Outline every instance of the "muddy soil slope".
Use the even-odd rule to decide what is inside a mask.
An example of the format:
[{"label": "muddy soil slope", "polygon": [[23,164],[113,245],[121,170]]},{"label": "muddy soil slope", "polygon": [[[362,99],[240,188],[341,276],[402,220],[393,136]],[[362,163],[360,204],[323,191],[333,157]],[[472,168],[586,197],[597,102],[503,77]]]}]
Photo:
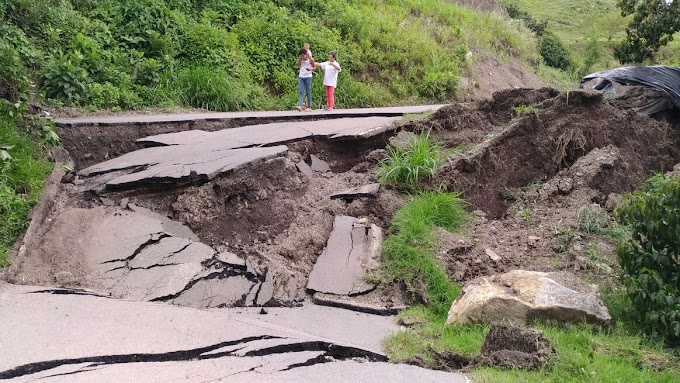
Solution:
[{"label": "muddy soil slope", "polygon": [[680,161],[680,144],[678,133],[665,122],[620,109],[597,93],[579,90],[560,94],[551,88],[534,90],[523,89],[497,92],[491,100],[449,106],[441,109],[428,120],[411,127],[432,129],[432,136],[452,148],[462,148],[449,164],[439,171],[430,185],[464,193],[477,219],[463,236],[442,233],[441,257],[457,280],[464,281],[479,275],[519,268],[545,271],[566,269],[580,271],[587,278],[604,275],[614,278],[616,263],[611,235],[616,229],[606,209],[612,210],[624,193],[632,191],[652,173],[670,170]]}]

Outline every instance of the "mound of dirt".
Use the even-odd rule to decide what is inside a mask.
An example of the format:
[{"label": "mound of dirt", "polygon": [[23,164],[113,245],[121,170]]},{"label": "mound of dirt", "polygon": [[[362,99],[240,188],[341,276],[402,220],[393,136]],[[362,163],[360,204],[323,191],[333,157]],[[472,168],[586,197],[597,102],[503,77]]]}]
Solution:
[{"label": "mound of dirt", "polygon": [[538,331],[503,325],[494,325],[487,335],[477,362],[485,365],[506,368],[538,369],[546,362],[549,356],[555,352],[551,345],[551,341]]},{"label": "mound of dirt", "polygon": [[622,195],[633,190],[651,173],[673,168],[680,160],[679,134],[664,121],[621,110],[597,92],[573,91],[561,94],[548,88],[536,90],[510,90],[496,93],[491,100],[453,105],[441,109],[427,121],[418,123],[411,128],[431,129],[431,137],[451,148],[463,146],[462,150],[432,180],[429,186],[462,192],[469,203],[475,219],[466,235],[438,232],[440,260],[456,280],[463,282],[482,276],[521,268],[538,271],[577,271],[585,279],[615,285],[618,267],[612,238],[604,233],[616,229],[607,210],[615,208]]},{"label": "mound of dirt", "polygon": [[[472,129],[487,132],[488,139],[469,149],[465,155],[441,170],[432,185],[443,185],[450,190],[462,191],[473,205],[494,218],[503,217],[511,203],[505,192],[507,189],[522,187],[535,182],[545,182],[593,150],[611,145],[619,149],[622,162],[618,172],[614,171],[602,176],[614,177],[616,181],[608,180],[602,184],[618,183],[615,187],[600,187],[602,193],[630,191],[653,171],[672,167],[680,158],[680,149],[675,132],[667,124],[630,112],[625,112],[613,106],[597,92],[573,91],[540,102],[541,96],[547,97],[554,94],[547,90],[540,94],[525,92],[531,97],[524,98],[511,91],[496,93],[490,103],[483,102],[472,106],[470,112],[462,113],[454,107],[440,110],[430,123],[434,128],[433,137],[445,141],[448,146],[454,147],[466,143],[448,132],[461,129],[455,122],[468,116],[482,120]],[[504,124],[512,106],[531,105],[519,118]]]}]

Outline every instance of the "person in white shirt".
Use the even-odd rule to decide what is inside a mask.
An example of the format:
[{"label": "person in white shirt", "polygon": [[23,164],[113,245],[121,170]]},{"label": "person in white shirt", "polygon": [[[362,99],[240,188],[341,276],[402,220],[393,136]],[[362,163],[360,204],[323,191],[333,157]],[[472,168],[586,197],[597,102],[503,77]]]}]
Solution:
[{"label": "person in white shirt", "polygon": [[324,70],[324,83],[327,99],[327,106],[326,110],[334,110],[334,93],[337,86],[338,74],[342,70],[339,63],[336,60],[336,55],[333,51],[328,54],[328,61],[316,65]]},{"label": "person in white shirt", "polygon": [[[308,55],[307,50],[303,48],[299,52],[296,66],[299,67],[299,97],[296,109],[308,112],[312,110],[312,93],[311,89],[313,72],[317,66],[313,59]],[[303,108],[303,101],[306,92],[307,98],[307,105]]]}]

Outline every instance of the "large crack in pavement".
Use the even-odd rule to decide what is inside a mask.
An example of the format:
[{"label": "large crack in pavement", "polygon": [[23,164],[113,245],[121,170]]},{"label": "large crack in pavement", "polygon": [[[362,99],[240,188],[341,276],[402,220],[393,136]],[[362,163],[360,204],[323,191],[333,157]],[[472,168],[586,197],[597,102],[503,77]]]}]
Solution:
[{"label": "large crack in pavement", "polygon": [[[303,352],[321,352],[321,354],[302,362],[293,363],[278,371],[285,371],[301,367],[338,360],[356,359],[360,358],[373,362],[386,362],[388,357],[371,351],[349,346],[345,346],[323,341],[310,341],[285,344],[261,348],[249,351],[243,354],[236,353],[245,347],[248,343],[265,340],[287,338],[269,335],[242,338],[237,340],[222,342],[207,346],[186,350],[173,351],[162,353],[140,353],[94,356],[36,362],[22,365],[0,372],[0,380],[7,380],[30,375],[68,365],[89,364],[83,368],[65,374],[73,374],[92,370],[89,367],[133,363],[147,363],[178,362],[196,360],[208,360],[229,357],[247,358]],[[243,347],[217,353],[209,353],[225,347],[244,345]]]}]

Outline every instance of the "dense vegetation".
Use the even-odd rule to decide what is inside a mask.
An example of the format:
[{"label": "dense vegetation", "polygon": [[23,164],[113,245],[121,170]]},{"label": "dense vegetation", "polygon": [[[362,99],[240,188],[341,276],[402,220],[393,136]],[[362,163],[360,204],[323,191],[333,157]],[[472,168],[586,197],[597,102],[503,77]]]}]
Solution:
[{"label": "dense vegetation", "polygon": [[[502,0],[512,17],[521,20],[538,35],[543,35],[536,31],[537,27],[552,34],[567,48],[566,55],[558,55],[569,59],[569,65],[561,71],[552,70],[547,73],[541,73],[546,80],[551,83],[565,78],[567,86],[577,83],[584,74],[620,66],[633,60],[615,56],[615,49],[622,46],[627,37],[626,29],[632,17],[622,17],[622,10],[617,4],[617,0],[556,0],[548,2],[540,0]],[[668,45],[660,48],[655,54],[646,56],[645,64],[662,64],[680,66],[680,40],[677,38]],[[662,30],[668,30],[670,24],[666,23]],[[557,63],[566,63],[563,59]]]},{"label": "dense vegetation", "polygon": [[[326,52],[338,50],[338,60],[343,66],[336,98],[338,107],[364,106],[449,100],[459,87],[459,75],[469,64],[466,55],[470,49],[505,57],[518,57],[524,62],[534,61],[536,54],[535,42],[528,33],[499,17],[461,8],[449,2],[425,0],[394,0],[390,1],[292,0],[8,0],[0,4],[0,88],[10,100],[33,82],[51,103],[97,108],[137,108],[147,106],[185,106],[209,108],[215,110],[290,108],[295,104],[297,88],[295,61],[297,50],[307,41],[317,59],[324,59]],[[315,98],[321,100],[322,84],[320,78],[313,83]]]},{"label": "dense vegetation", "polygon": [[622,11],[622,15],[628,16],[632,15],[632,19],[626,29],[627,38],[615,47],[615,55],[621,62],[641,63],[654,58],[659,48],[666,45],[673,40],[673,36],[676,32],[680,32],[680,2],[672,0],[618,0],[617,3]]},{"label": "dense vegetation", "polygon": [[39,200],[42,187],[43,178],[50,172],[53,165],[43,159],[46,147],[54,143],[58,139],[54,133],[51,124],[44,118],[26,116],[23,103],[12,104],[5,102],[0,104],[0,267],[5,266],[8,261],[6,253],[11,247],[16,239],[26,228],[28,224],[26,216],[30,208]]},{"label": "dense vegetation", "polygon": [[623,279],[629,296],[642,328],[652,335],[666,340],[670,345],[680,346],[680,176],[668,177],[658,175],[653,177],[635,193],[627,195],[617,212],[623,223],[630,226],[632,230],[632,238],[617,248],[619,262],[624,272]]}]

